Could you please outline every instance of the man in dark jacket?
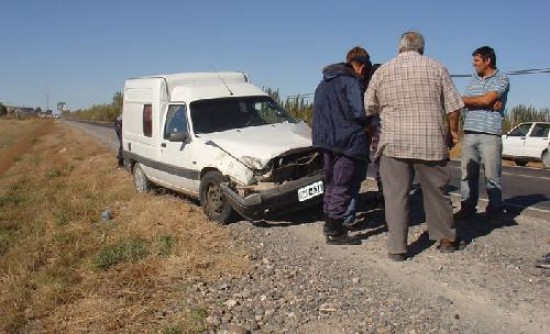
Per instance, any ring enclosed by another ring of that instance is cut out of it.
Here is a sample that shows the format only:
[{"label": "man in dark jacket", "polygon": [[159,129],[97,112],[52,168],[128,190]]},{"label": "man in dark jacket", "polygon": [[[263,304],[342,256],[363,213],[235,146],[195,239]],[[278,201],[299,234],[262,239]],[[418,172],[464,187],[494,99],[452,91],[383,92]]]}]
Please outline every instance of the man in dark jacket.
[{"label": "man in dark jacket", "polygon": [[114,123],[114,127],[119,143],[118,153],[117,154],[118,168],[120,168],[124,167],[124,162],[123,155],[122,150],[123,152],[122,139],[122,114],[116,118],[116,119]]},{"label": "man in dark jacket", "polygon": [[369,147],[369,142],[364,129],[368,122],[364,111],[362,97],[362,88],[360,80],[365,64],[369,63],[368,57],[356,57],[349,62],[331,65],[323,68],[323,79],[319,84],[315,92],[312,133],[313,146],[323,150],[323,166],[325,177],[325,191],[323,209],[325,216],[324,232],[328,244],[360,244],[361,240],[350,237],[342,225],[346,210],[351,200],[356,173],[360,172],[357,167],[368,161]]}]

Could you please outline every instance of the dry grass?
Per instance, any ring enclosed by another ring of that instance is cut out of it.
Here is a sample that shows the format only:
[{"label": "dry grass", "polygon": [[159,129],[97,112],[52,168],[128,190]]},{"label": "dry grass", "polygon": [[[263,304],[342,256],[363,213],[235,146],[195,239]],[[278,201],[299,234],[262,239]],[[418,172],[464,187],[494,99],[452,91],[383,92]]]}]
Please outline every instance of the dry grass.
[{"label": "dry grass", "polygon": [[[34,144],[10,158],[13,166],[0,176],[0,332],[78,333],[83,332],[136,332],[145,333],[170,332],[193,333],[204,329],[205,310],[186,310],[184,287],[194,278],[209,279],[240,274],[247,269],[245,250],[235,245],[223,227],[207,222],[200,210],[194,206],[168,196],[135,193],[130,176],[126,171],[114,169],[116,162],[113,154],[76,130],[49,123],[40,138],[33,137]],[[155,312],[165,310],[169,305],[177,305],[184,310],[156,320]],[[113,211],[113,219],[107,222],[101,221],[101,212],[106,209]],[[18,145],[16,135],[5,149]],[[20,127],[25,133],[27,124],[17,123],[9,126]]]}]

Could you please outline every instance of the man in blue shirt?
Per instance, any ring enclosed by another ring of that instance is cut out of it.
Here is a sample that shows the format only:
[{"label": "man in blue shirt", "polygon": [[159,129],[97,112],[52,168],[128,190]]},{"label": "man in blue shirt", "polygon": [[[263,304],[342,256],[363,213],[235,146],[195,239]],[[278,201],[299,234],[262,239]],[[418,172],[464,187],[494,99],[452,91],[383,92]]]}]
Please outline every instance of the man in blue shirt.
[{"label": "man in blue shirt", "polygon": [[489,201],[486,211],[490,223],[496,223],[503,210],[501,185],[502,161],[502,124],[509,86],[508,77],[496,68],[496,55],[493,49],[486,45],[475,50],[472,54],[475,73],[466,89],[463,99],[466,109],[464,113],[464,134],[462,142],[462,149],[461,168],[462,172],[461,185],[461,208],[455,217],[460,219],[470,217],[476,213],[476,208],[479,196],[479,178],[480,166],[484,165],[485,183]]}]

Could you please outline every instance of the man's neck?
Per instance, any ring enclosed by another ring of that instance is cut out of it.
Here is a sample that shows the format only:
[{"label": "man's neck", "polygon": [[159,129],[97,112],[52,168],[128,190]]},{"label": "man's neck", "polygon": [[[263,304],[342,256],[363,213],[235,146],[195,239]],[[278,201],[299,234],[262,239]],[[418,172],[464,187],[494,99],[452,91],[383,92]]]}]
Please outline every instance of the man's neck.
[{"label": "man's neck", "polygon": [[485,75],[482,75],[483,78],[487,78],[492,76],[496,73],[497,69],[495,68],[491,68],[487,70],[484,74]]}]

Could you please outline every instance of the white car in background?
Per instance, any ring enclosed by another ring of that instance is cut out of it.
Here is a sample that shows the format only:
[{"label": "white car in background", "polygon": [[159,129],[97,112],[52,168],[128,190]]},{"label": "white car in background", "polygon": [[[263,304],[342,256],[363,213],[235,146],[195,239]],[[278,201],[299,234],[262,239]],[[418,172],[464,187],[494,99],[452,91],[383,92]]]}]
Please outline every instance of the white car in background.
[{"label": "white car in background", "polygon": [[527,122],[518,125],[506,134],[502,136],[503,150],[503,157],[513,159],[516,165],[521,166],[525,166],[530,161],[541,161],[545,168],[550,168],[550,158],[549,147],[550,139],[549,135],[550,129],[550,122]]}]

